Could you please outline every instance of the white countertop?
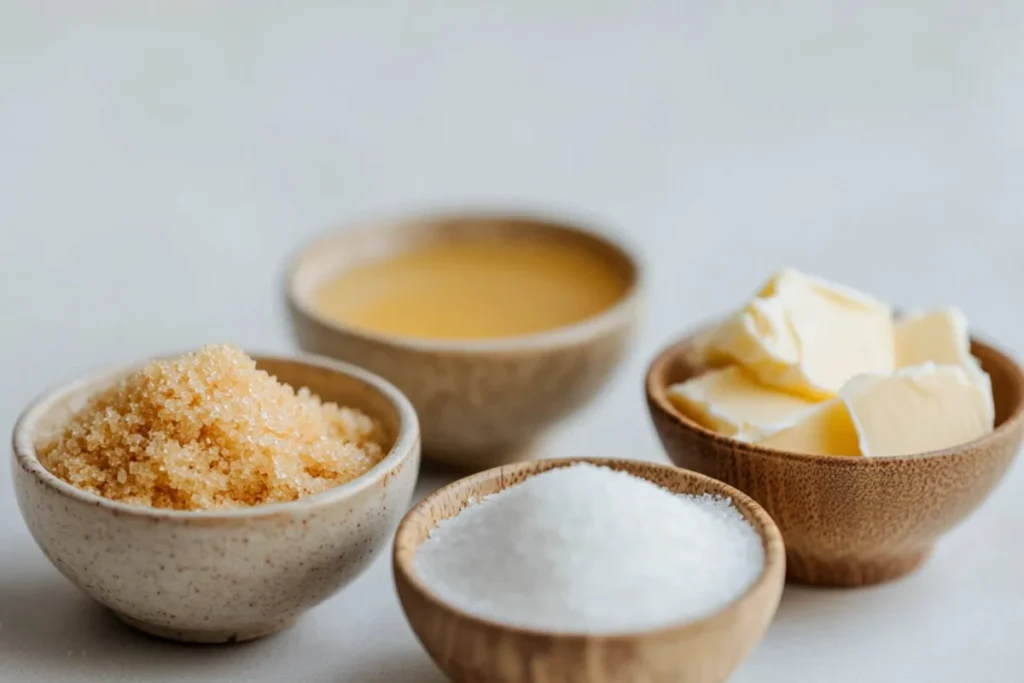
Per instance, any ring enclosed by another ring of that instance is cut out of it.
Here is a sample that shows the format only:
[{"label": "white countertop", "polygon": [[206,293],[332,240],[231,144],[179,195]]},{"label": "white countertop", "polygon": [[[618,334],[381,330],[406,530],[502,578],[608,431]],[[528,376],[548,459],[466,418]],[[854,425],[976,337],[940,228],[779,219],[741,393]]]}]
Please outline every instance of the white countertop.
[{"label": "white countertop", "polygon": [[[1013,351],[1024,351],[1021,186],[1024,179],[1024,13],[1008,2],[861,2],[716,3],[545,2],[489,3],[345,2],[0,2],[0,278],[0,429],[8,433],[21,407],[41,389],[95,366],[224,339],[271,351],[291,348],[276,287],[284,254],[324,227],[368,214],[464,202],[586,210],[627,232],[643,249],[652,269],[647,321],[630,361],[599,402],[547,442],[548,453],[663,459],[641,399],[640,382],[647,358],[682,329],[736,302],[777,266],[794,265],[907,305],[960,304],[975,327]],[[737,683],[1011,682],[1020,680],[1024,657],[1024,471],[1018,463],[986,505],[942,542],[930,563],[911,579],[855,592],[788,588],[770,633],[733,680]],[[6,466],[0,470],[0,679],[6,683],[185,681],[428,683],[444,680],[412,637],[393,593],[388,557],[290,631],[250,645],[193,649],[147,639],[118,624],[61,578],[38,551],[19,517]],[[442,484],[441,475],[423,475],[420,496]]]}]

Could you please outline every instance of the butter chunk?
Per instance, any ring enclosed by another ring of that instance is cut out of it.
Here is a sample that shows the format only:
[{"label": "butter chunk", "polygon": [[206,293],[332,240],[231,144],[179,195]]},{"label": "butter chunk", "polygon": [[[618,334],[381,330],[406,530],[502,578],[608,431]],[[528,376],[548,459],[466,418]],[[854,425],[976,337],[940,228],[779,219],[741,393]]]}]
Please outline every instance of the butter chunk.
[{"label": "butter chunk", "polygon": [[739,364],[752,373],[765,385],[817,400],[833,398],[848,379],[859,374],[874,373],[886,374],[894,370],[894,334],[890,306],[858,292],[789,269],[785,269],[776,274],[741,310],[709,336],[702,347],[702,357],[708,364],[717,365],[726,360]]},{"label": "butter chunk", "polygon": [[765,387],[749,374],[736,366],[712,371],[668,388],[668,397],[679,410],[704,426],[726,436],[748,441],[778,430],[791,423],[795,417],[813,407],[814,403],[804,398],[784,393]]},{"label": "butter chunk", "polygon": [[859,436],[855,424],[843,399],[836,398],[820,404],[800,417],[795,423],[781,430],[758,439],[754,443],[772,448],[807,454],[842,456],[857,456],[861,454]]},{"label": "butter chunk", "polygon": [[990,429],[994,423],[994,405],[990,377],[981,367],[978,361],[970,352],[970,340],[966,318],[958,308],[951,307],[929,312],[905,316],[895,323],[895,343],[896,367],[901,368],[920,365],[930,362],[940,365],[954,365],[962,367],[983,392],[986,400],[986,419]]},{"label": "butter chunk", "polygon": [[896,456],[937,450],[968,442],[992,430],[988,400],[982,389],[962,366],[929,363],[903,368],[888,376],[864,375],[852,379],[842,388],[841,395],[857,428],[860,452],[866,456]]},{"label": "butter chunk", "polygon": [[966,319],[961,311],[955,306],[925,313],[911,314],[898,319],[894,327],[896,362],[897,368],[924,364],[930,361],[938,364],[963,365],[965,359],[970,357],[969,337]]}]

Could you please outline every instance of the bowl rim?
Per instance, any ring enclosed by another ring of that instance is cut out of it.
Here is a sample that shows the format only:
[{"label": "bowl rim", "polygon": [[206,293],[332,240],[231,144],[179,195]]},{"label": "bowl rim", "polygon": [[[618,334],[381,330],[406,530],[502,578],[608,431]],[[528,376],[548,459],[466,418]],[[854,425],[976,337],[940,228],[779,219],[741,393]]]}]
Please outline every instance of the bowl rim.
[{"label": "bowl rim", "polygon": [[[287,307],[295,313],[331,332],[390,346],[434,353],[452,353],[478,355],[495,353],[512,354],[540,349],[569,347],[617,328],[629,320],[646,290],[647,270],[639,248],[621,232],[597,226],[599,221],[569,212],[539,211],[504,211],[499,209],[470,207],[463,209],[436,209],[423,211],[372,215],[325,229],[297,249],[287,258],[282,285]],[[575,323],[535,333],[497,338],[453,340],[410,337],[379,332],[343,323],[320,314],[306,296],[301,295],[297,283],[312,256],[326,247],[372,232],[383,234],[451,220],[475,220],[486,221],[507,221],[520,224],[531,224],[538,229],[572,235],[591,240],[614,252],[628,264],[632,271],[631,282],[623,295],[610,306],[593,315]]]},{"label": "bowl rim", "polygon": [[[991,431],[973,440],[946,448],[903,455],[866,457],[854,456],[838,456],[802,453],[766,447],[721,435],[682,414],[666,397],[667,386],[657,384],[656,377],[668,363],[692,346],[706,326],[701,326],[665,345],[657,352],[647,367],[644,380],[645,393],[650,410],[668,418],[674,424],[726,449],[793,461],[812,462],[828,467],[891,467],[916,461],[956,456],[975,448],[984,449],[1010,435],[1024,418],[1024,400],[1020,400],[1009,415]],[[1019,387],[1019,393],[1024,397],[1024,371],[1010,355],[991,343],[984,342],[972,335],[970,339],[972,347],[981,347],[986,353],[998,358],[1014,371],[1014,383]]]},{"label": "bowl rim", "polygon": [[[777,581],[780,597],[785,577],[786,553],[781,531],[768,513],[754,499],[728,484],[703,474],[670,464],[651,461],[610,458],[571,457],[567,458],[521,461],[493,468],[465,477],[436,490],[415,504],[406,514],[398,525],[393,542],[392,561],[395,581],[402,581],[434,609],[451,613],[476,627],[512,634],[517,637],[596,642],[611,644],[633,641],[639,638],[675,637],[682,633],[701,630],[737,608],[759,592],[770,589],[770,584]],[[729,497],[742,514],[747,512],[754,521],[748,521],[761,539],[765,552],[764,566],[755,580],[740,594],[714,611],[701,617],[655,627],[616,632],[591,632],[547,630],[508,624],[473,614],[451,604],[435,594],[417,576],[413,566],[415,551],[403,548],[403,539],[410,535],[413,521],[446,493],[461,488],[468,488],[482,481],[503,477],[507,474],[527,470],[530,477],[552,469],[567,467],[579,463],[601,466],[620,466],[620,470],[639,477],[629,467],[637,464],[686,476],[703,483],[718,495]]]},{"label": "bowl rim", "polygon": [[246,351],[254,360],[297,363],[315,367],[361,381],[388,401],[398,414],[399,425],[394,444],[385,456],[372,468],[355,479],[327,490],[291,501],[269,503],[251,507],[216,510],[181,510],[151,507],[114,500],[86,491],[64,481],[45,468],[38,459],[34,440],[40,418],[48,413],[55,403],[72,393],[94,384],[113,380],[143,366],[150,360],[172,358],[183,354],[179,353],[162,354],[131,362],[107,366],[54,386],[37,396],[22,412],[15,423],[12,435],[12,463],[21,468],[53,492],[93,506],[107,509],[116,515],[187,524],[218,525],[299,512],[340,502],[368,489],[400,467],[418,447],[420,437],[417,415],[410,402],[394,385],[377,375],[355,365],[307,353],[287,355]]}]

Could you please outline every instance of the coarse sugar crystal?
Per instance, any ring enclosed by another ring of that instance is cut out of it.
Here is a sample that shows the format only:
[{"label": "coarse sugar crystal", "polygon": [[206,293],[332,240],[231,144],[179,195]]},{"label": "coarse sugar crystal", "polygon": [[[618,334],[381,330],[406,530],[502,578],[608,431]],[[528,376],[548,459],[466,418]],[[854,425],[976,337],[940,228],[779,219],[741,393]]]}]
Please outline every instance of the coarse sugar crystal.
[{"label": "coarse sugar crystal", "polygon": [[305,387],[296,390],[257,367],[254,360],[232,345],[211,345],[177,358],[153,361],[91,397],[58,428],[35,444],[39,460],[48,470],[71,485],[113,500],[150,507],[189,510],[227,509],[290,501],[341,485],[367,472],[385,456],[375,420],[358,410],[322,401]]},{"label": "coarse sugar crystal", "polygon": [[658,628],[708,616],[740,596],[761,574],[766,560],[761,537],[727,498],[676,494],[642,478],[601,466],[580,463],[531,476],[521,483],[476,501],[452,518],[440,522],[414,556],[414,570],[427,587],[446,602],[473,615],[513,626],[559,632],[612,633]]}]

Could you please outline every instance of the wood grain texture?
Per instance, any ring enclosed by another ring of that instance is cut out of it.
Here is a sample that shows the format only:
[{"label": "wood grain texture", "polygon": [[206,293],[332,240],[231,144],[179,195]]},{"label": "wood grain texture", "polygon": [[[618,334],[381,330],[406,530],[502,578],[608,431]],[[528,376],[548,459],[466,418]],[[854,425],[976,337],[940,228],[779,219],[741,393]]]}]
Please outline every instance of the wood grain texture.
[{"label": "wood grain texture", "polygon": [[847,458],[800,454],[768,449],[717,435],[678,412],[667,398],[665,389],[704,370],[694,360],[694,334],[663,350],[651,363],[646,378],[646,394],[651,417],[670,459],[679,466],[701,472],[738,488],[757,500],[779,525],[786,543],[789,579],[799,582],[824,585],[855,586],[883,582],[910,573],[924,562],[936,540],[979,506],[999,482],[1019,449],[1024,425],[1024,373],[1010,357],[984,342],[972,341],[972,352],[991,376],[996,410],[996,430],[974,441],[940,451],[901,457]]},{"label": "wood grain texture", "polygon": [[[400,524],[395,540],[393,561],[396,586],[405,614],[418,638],[439,666],[457,683],[716,683],[725,680],[761,639],[778,606],[785,574],[785,556],[780,533],[771,518],[751,498],[713,479],[666,465],[626,460],[573,459],[517,463],[479,473],[441,489],[414,507]],[[765,571],[748,591],[724,609],[708,618],[661,629],[616,636],[550,633],[507,626],[470,615],[441,601],[414,575],[413,556],[440,520],[450,518],[467,506],[469,499],[495,493],[538,473],[576,462],[589,462],[632,473],[675,492],[698,494],[707,492],[732,498],[737,508],[762,536],[766,557]]]},{"label": "wood grain texture", "polygon": [[[640,265],[623,246],[585,229],[538,218],[476,214],[375,222],[330,234],[301,251],[291,265],[284,288],[294,335],[303,350],[357,364],[391,381],[408,396],[420,416],[425,458],[478,470],[523,459],[529,444],[555,423],[573,414],[601,391],[627,351],[637,323],[641,284]],[[324,279],[349,266],[435,242],[473,239],[553,241],[568,242],[596,252],[633,282],[623,299],[606,311],[581,323],[539,334],[495,340],[437,341],[396,337],[350,327],[321,316],[311,304],[311,298]]]}]

